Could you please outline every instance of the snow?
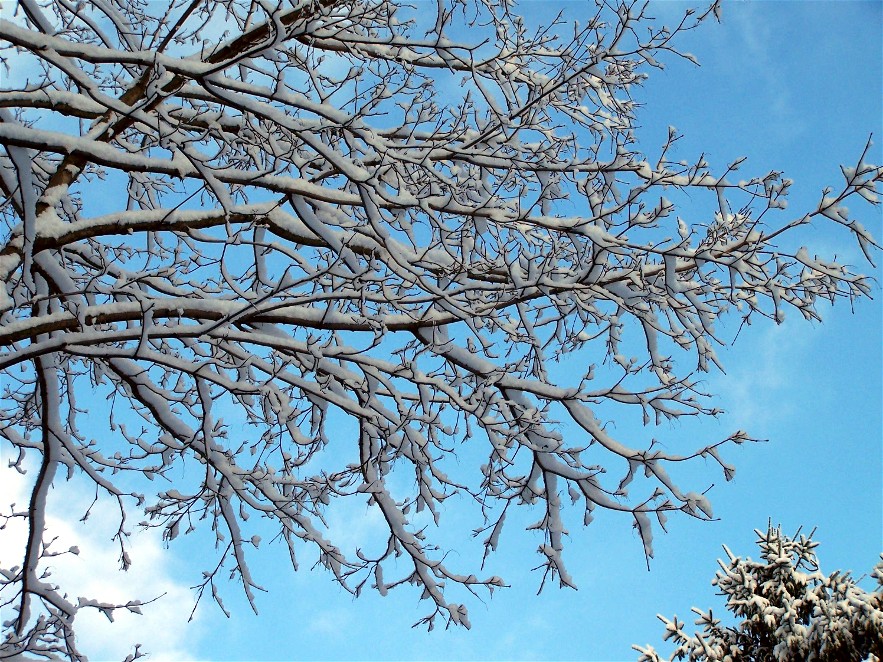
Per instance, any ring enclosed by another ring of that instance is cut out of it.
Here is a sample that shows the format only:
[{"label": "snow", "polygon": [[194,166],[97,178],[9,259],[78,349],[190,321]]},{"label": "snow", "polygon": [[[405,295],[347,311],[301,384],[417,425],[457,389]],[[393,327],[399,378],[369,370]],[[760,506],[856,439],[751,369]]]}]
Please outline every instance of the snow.
[{"label": "snow", "polygon": [[[717,560],[720,567],[712,582],[726,599],[726,608],[740,619],[735,626],[725,626],[709,612],[694,608],[702,631],[692,635],[684,631],[681,621],[658,616],[665,626],[664,639],[676,645],[668,659],[688,659],[711,662],[729,660],[735,654],[779,661],[822,659],[865,660],[877,644],[883,617],[880,601],[881,575],[883,571],[883,557],[873,572],[878,579],[877,591],[867,592],[859,587],[849,573],[837,572],[826,576],[820,571],[815,551],[818,543],[798,531],[794,536],[783,535],[781,529],[770,527],[766,533],[756,530],[761,554],[761,561],[736,556],[724,545],[727,560]],[[651,646],[635,646],[641,662],[661,662],[664,658]]]},{"label": "snow", "polygon": [[[574,587],[578,578],[566,567],[566,538],[577,535],[565,490],[587,525],[598,508],[634,522],[646,558],[653,555],[654,524],[674,512],[707,521],[715,516],[704,486],[682,485],[670,467],[711,458],[732,478],[725,451],[750,438],[742,432],[696,447],[663,448],[647,433],[618,433],[601,412],[608,406],[632,412],[649,426],[684,416],[711,417],[717,413],[695,384],[695,373],[717,368],[718,320],[731,314],[780,321],[791,307],[813,320],[816,302],[868,295],[869,279],[810,248],[779,249],[809,221],[833,220],[871,256],[877,243],[846,204],[873,202],[883,171],[860,160],[800,221],[774,225],[791,183],[777,174],[731,183],[700,160],[682,166],[638,153],[630,88],[642,82],[641,68],[670,47],[669,33],[635,41],[639,10],[603,11],[605,19],[568,36],[534,35],[487,4],[476,3],[475,34],[461,33],[449,14],[392,24],[389,4],[304,3],[274,14],[248,2],[229,5],[243,26],[184,12],[176,36],[147,51],[152,20],[137,3],[93,3],[102,30],[61,2],[49,13],[30,0],[19,23],[0,22],[0,37],[45,65],[39,81],[1,92],[2,185],[10,196],[0,261],[0,370],[8,391],[0,415],[5,444],[42,458],[33,508],[16,516],[33,530],[21,576],[7,584],[22,592],[16,629],[36,632],[42,615],[61,629],[44,637],[71,658],[77,655],[62,636],[79,610],[122,615],[153,608],[133,601],[71,600],[41,575],[52,558],[45,545],[49,488],[65,469],[178,545],[198,529],[218,548],[219,564],[207,568],[196,589],[227,612],[217,578],[228,573],[256,612],[259,586],[252,559],[267,535],[285,544],[292,565],[304,546],[346,591],[416,589],[432,610],[421,623],[471,626],[460,595],[504,586],[504,580],[433,542],[438,529],[449,525],[444,501],[455,494],[474,504],[486,556],[500,545],[507,509],[535,504],[542,576]],[[376,552],[342,550],[327,506],[346,499],[368,502],[382,543]],[[674,212],[694,193],[712,207],[688,224]],[[205,43],[220,23],[232,29],[222,47],[193,53],[186,42]],[[439,94],[444,70],[467,77],[464,86]],[[86,397],[101,403],[101,415],[81,411]],[[127,564],[126,534],[121,522],[116,536]],[[596,365],[561,375],[560,364]]]}]

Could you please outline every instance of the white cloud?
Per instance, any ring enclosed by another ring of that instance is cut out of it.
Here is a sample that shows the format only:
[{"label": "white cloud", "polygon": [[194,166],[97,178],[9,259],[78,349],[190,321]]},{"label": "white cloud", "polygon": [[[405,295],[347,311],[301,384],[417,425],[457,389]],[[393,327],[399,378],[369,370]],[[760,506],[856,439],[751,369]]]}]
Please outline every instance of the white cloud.
[{"label": "white cloud", "polygon": [[[133,531],[128,549],[132,564],[128,572],[119,571],[119,547],[111,538],[116,530],[118,517],[107,498],[95,504],[86,523],[79,521],[91,501],[91,493],[77,489],[77,482],[60,482],[50,494],[47,527],[50,536],[58,538],[53,547],[61,550],[76,544],[80,551],[78,556],[68,554],[55,558],[51,564],[52,578],[71,594],[118,604],[137,599],[144,601],[163,595],[159,600],[142,608],[143,616],[118,609],[112,623],[96,609],[82,609],[75,622],[79,649],[92,660],[121,660],[131,653],[135,643],[141,643],[143,652],[149,652],[151,662],[194,660],[201,633],[198,611],[193,623],[187,623],[195,600],[189,586],[174,579],[171,555],[164,548],[157,532]],[[31,472],[25,477],[4,467],[0,472],[0,505],[5,509],[14,502],[19,512],[28,504]],[[27,532],[24,521],[15,521],[4,530],[0,543],[0,562],[7,566],[19,564]]]}]

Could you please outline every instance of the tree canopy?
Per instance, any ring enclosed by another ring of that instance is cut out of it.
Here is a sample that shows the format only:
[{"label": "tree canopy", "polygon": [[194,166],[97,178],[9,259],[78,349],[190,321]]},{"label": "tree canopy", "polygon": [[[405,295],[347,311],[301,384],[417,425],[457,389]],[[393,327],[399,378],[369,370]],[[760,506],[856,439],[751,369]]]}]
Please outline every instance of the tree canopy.
[{"label": "tree canopy", "polygon": [[[861,662],[873,655],[880,659],[883,651],[883,559],[871,572],[878,584],[876,592],[865,592],[849,573],[838,571],[826,576],[821,572],[815,550],[820,544],[799,531],[793,536],[783,535],[780,528],[769,527],[766,533],[755,529],[761,560],[737,557],[724,545],[727,561],[718,560],[720,567],[712,582],[726,598],[726,608],[739,620],[735,625],[725,624],[710,611],[693,608],[702,631],[692,635],[684,631],[684,622],[659,616],[665,627],[664,640],[673,640],[676,646],[669,659],[686,659],[699,662],[727,661],[732,662]],[[650,645],[633,647],[641,653],[638,662],[661,662],[664,658]]]},{"label": "tree canopy", "polygon": [[[588,524],[597,508],[617,511],[634,522],[649,559],[654,528],[675,513],[712,519],[706,484],[682,488],[667,470],[683,461],[712,459],[728,481],[736,469],[724,459],[726,446],[751,440],[746,432],[672,449],[645,438],[620,438],[607,427],[608,417],[637,415],[649,426],[683,416],[715,416],[718,412],[700,386],[701,374],[717,367],[718,319],[783,321],[787,310],[818,320],[820,303],[865,297],[872,284],[859,270],[801,245],[808,223],[830,223],[853,235],[870,261],[877,243],[845,204],[851,199],[876,204],[883,168],[866,162],[867,146],[810,210],[786,210],[790,181],[777,171],[738,178],[742,158],[715,174],[702,156],[691,163],[673,160],[676,128],[659,149],[637,145],[635,92],[662,57],[693,57],[676,49],[676,37],[720,12],[719,4],[687,12],[676,26],[659,25],[642,2],[598,2],[582,24],[529,25],[506,0],[440,1],[432,7],[374,0],[93,2],[19,0],[16,16],[0,21],[0,56],[9,73],[0,91],[0,276],[0,369],[3,387],[0,434],[13,466],[33,476],[31,499],[2,515],[27,521],[29,534],[20,564],[0,570],[0,603],[9,613],[0,652],[78,657],[73,620],[81,608],[140,610],[138,600],[118,605],[70,595],[48,575],[47,562],[57,553],[44,519],[53,482],[80,480],[119,505],[118,546],[124,568],[132,513],[143,513],[141,526],[161,528],[171,547],[179,535],[208,528],[218,549],[197,589],[223,607],[218,578],[233,575],[254,607],[258,585],[248,562],[267,533],[287,547],[293,565],[309,554],[351,593],[413,585],[432,605],[423,622],[469,625],[467,608],[450,595],[506,586],[499,576],[479,576],[485,559],[454,563],[434,540],[451,496],[472,503],[485,558],[497,548],[508,512],[523,505],[537,511],[543,579],[574,587],[563,556],[566,519]],[[326,515],[341,502],[367,503],[382,515],[382,540],[345,551],[329,536]]]}]

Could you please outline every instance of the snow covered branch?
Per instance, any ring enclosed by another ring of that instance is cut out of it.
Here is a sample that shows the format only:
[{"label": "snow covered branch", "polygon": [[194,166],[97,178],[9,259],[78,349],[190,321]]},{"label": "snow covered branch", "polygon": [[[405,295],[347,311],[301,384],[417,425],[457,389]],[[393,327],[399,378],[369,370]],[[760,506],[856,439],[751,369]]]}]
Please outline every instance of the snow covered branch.
[{"label": "snow covered branch", "polygon": [[[218,553],[201,584],[223,608],[216,576],[229,570],[257,608],[249,558],[269,527],[291,556],[312,555],[350,592],[415,584],[434,607],[424,622],[469,625],[467,609],[451,595],[505,586],[502,578],[458,570],[431,536],[444,530],[444,501],[455,495],[475,505],[475,533],[486,531],[485,558],[496,549],[507,513],[536,504],[543,575],[574,587],[564,560],[566,520],[589,522],[596,508],[623,513],[633,522],[650,558],[653,526],[672,512],[712,519],[706,484],[685,490],[667,472],[672,464],[711,456],[729,481],[735,470],[722,457],[727,446],[751,440],[745,432],[668,451],[646,438],[616,438],[605,426],[610,416],[637,414],[645,424],[718,413],[699,386],[700,374],[719,367],[717,318],[783,320],[788,309],[817,320],[819,302],[864,298],[871,286],[861,273],[793,243],[809,221],[837,224],[855,236],[869,261],[879,246],[844,203],[859,199],[876,205],[883,169],[861,159],[844,170],[844,185],[825,192],[817,208],[787,215],[788,180],[776,172],[734,181],[741,159],[716,175],[701,158],[691,165],[669,159],[677,131],[650,157],[636,145],[634,92],[660,57],[679,57],[675,38],[720,10],[688,11],[676,28],[657,27],[639,2],[599,3],[585,24],[530,26],[503,0],[438,2],[432,16],[404,4],[369,0],[93,2],[22,0],[12,20],[0,20],[0,63],[16,70],[0,90],[0,373],[3,385],[0,434],[22,472],[40,458],[30,506],[12,512],[30,525],[22,565],[2,570],[2,603],[13,612],[0,652],[78,657],[72,626],[78,608],[132,609],[68,598],[63,587],[47,582],[46,490],[64,471],[120,503],[120,556],[127,564],[125,512],[137,511],[173,545],[177,536],[208,527]],[[338,547],[326,519],[341,502],[376,508],[387,530],[374,549]],[[685,193],[708,201],[708,210],[687,221],[676,214]]]},{"label": "snow covered branch", "polygon": [[[866,592],[848,572],[837,571],[828,576],[821,572],[815,550],[820,544],[798,531],[792,536],[782,534],[781,529],[770,527],[764,532],[756,529],[761,556],[759,561],[735,556],[725,545],[727,561],[718,560],[720,567],[712,582],[726,598],[726,608],[741,620],[734,625],[726,624],[709,610],[692,609],[699,618],[694,622],[703,630],[692,635],[684,631],[684,622],[659,616],[665,627],[664,639],[677,644],[668,660],[685,659],[707,662],[727,660],[794,662],[808,660],[855,662],[878,659],[883,652],[883,556],[871,574],[877,581],[876,591]],[[665,659],[651,646],[633,646],[640,653],[639,662],[661,662]]]}]

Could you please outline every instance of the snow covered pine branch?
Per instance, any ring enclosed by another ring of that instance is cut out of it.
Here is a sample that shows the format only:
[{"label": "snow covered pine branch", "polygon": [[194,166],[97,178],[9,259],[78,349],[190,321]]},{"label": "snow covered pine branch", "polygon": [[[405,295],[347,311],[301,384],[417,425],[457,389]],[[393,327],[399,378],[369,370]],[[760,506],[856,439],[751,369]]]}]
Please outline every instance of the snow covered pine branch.
[{"label": "snow covered pine branch", "polygon": [[[373,0],[102,2],[19,0],[14,17],[0,21],[0,56],[10,73],[0,92],[0,193],[2,200],[0,360],[3,388],[0,434],[10,463],[33,478],[31,499],[2,513],[28,522],[29,537],[19,565],[2,569],[3,656],[25,651],[78,658],[73,622],[79,608],[138,610],[138,603],[112,605],[69,594],[46,573],[53,535],[44,529],[47,498],[53,481],[83,481],[118,505],[120,563],[128,565],[126,513],[144,511],[146,527],[161,527],[169,544],[181,533],[208,531],[217,549],[201,583],[222,607],[217,578],[231,572],[255,606],[249,558],[268,531],[297,558],[315,558],[350,592],[414,584],[433,607],[423,622],[469,625],[466,607],[450,597],[505,585],[498,576],[478,577],[478,561],[450,560],[435,539],[444,533],[445,500],[472,503],[485,558],[496,549],[507,513],[525,504],[538,512],[542,578],[573,586],[562,556],[565,519],[591,520],[593,509],[610,509],[632,519],[650,557],[651,523],[673,512],[711,519],[706,484],[682,489],[665,468],[692,458],[713,458],[731,479],[724,448],[750,439],[743,432],[666,451],[648,437],[616,438],[604,421],[638,412],[649,425],[672,418],[717,414],[697,385],[698,374],[714,367],[717,317],[782,319],[790,308],[813,320],[818,302],[867,296],[869,280],[798,245],[802,225],[831,222],[853,234],[869,258],[877,243],[843,204],[852,197],[875,203],[883,169],[858,160],[812,210],[784,212],[790,181],[776,173],[737,180],[738,161],[715,175],[702,158],[691,164],[670,161],[676,130],[660,148],[639,152],[634,133],[636,106],[630,95],[662,57],[680,57],[673,40],[719,10],[689,11],[676,27],[655,26],[642,4],[600,2],[582,25],[530,26],[503,0],[438,2],[434,9]],[[335,544],[325,517],[345,502],[377,509],[383,535],[350,551]],[[708,210],[674,213],[686,194]]]},{"label": "snow covered pine branch", "polygon": [[[683,659],[699,662],[859,662],[879,659],[883,654],[883,556],[870,574],[877,584],[876,590],[867,593],[848,572],[821,573],[815,549],[820,544],[798,530],[793,536],[783,535],[780,527],[769,526],[766,532],[756,530],[761,561],[737,557],[724,545],[727,561],[717,560],[721,568],[711,582],[726,599],[726,609],[741,620],[736,627],[722,623],[712,612],[694,608],[701,631],[691,635],[684,631],[684,622],[658,615],[665,626],[664,640],[677,644],[668,660]],[[664,658],[651,646],[637,646],[633,649],[641,653],[637,662],[663,662]]]}]

